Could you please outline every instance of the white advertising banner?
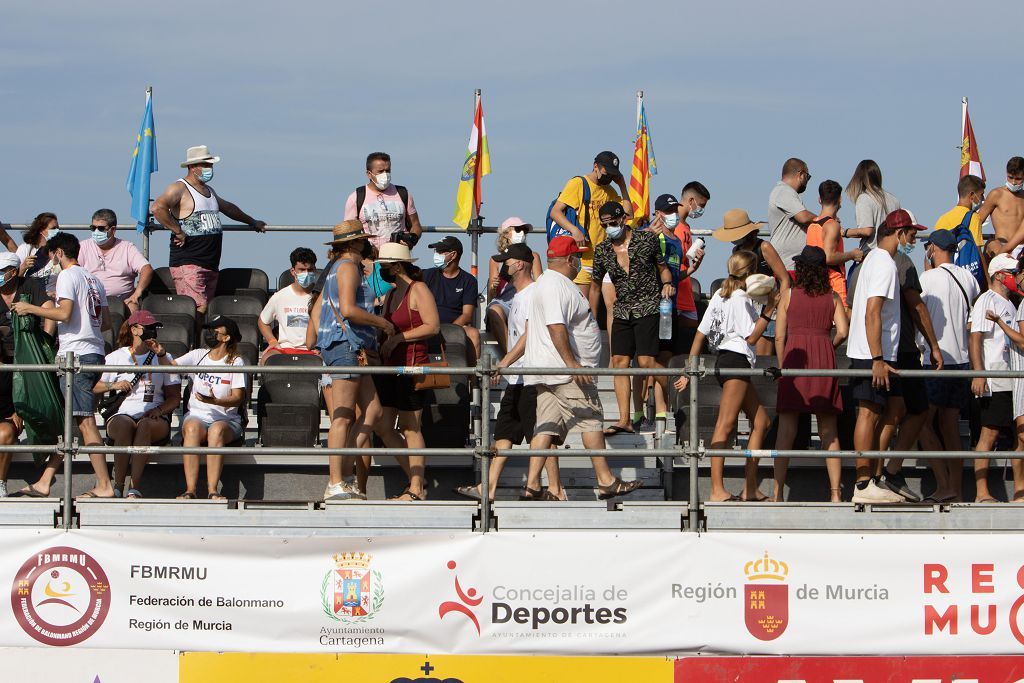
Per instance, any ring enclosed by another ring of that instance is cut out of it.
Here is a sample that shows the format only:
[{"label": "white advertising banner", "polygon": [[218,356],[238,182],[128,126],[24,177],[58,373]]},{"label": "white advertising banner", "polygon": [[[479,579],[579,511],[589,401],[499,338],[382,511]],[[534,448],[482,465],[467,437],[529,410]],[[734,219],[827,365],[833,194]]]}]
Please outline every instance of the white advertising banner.
[{"label": "white advertising banner", "polygon": [[10,587],[11,601],[0,612],[0,645],[259,652],[363,652],[463,654],[678,654],[694,652],[807,655],[1024,654],[1024,556],[1020,535],[939,535],[599,533],[577,532],[458,534],[400,537],[292,538],[13,530],[0,532],[0,583]]}]

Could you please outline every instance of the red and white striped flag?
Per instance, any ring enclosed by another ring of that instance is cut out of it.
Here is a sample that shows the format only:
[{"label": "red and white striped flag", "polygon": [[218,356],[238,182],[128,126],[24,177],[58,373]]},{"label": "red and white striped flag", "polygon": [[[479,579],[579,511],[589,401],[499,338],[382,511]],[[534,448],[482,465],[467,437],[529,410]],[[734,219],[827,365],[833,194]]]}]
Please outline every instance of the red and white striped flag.
[{"label": "red and white striped flag", "polygon": [[960,177],[970,174],[979,177],[985,182],[986,179],[975,136],[968,112],[968,102],[966,96],[962,100],[962,147]]}]

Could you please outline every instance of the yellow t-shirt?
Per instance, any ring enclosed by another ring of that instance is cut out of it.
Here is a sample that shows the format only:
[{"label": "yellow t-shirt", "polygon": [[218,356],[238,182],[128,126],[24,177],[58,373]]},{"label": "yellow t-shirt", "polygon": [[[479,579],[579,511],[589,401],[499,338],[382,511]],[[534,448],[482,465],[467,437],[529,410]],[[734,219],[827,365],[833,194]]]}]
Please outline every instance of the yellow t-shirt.
[{"label": "yellow t-shirt", "polygon": [[[610,201],[622,202],[621,196],[610,186],[603,186],[592,183],[584,175],[569,180],[560,194],[557,200],[579,211],[583,195],[583,187],[582,182],[587,182],[590,186],[590,215],[588,228],[590,244],[587,250],[581,257],[585,260],[591,260],[593,256],[593,249],[605,240],[606,234],[600,220],[599,211],[604,204]],[[583,223],[582,216],[578,222]]]},{"label": "yellow t-shirt", "polygon": [[[936,222],[934,229],[940,229],[953,230],[961,224],[968,210],[965,206],[957,206],[952,209],[940,217]],[[972,216],[969,229],[979,250],[985,244],[982,236],[981,225],[977,213]]]}]

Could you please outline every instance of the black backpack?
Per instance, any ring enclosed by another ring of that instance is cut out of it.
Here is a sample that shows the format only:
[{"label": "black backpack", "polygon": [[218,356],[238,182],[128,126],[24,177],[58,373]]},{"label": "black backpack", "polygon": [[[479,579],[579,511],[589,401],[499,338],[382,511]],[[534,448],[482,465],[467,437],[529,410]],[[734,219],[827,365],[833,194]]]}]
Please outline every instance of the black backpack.
[{"label": "black backpack", "polygon": [[[406,209],[405,216],[406,229],[411,226],[411,221],[407,210],[409,195],[407,188],[405,186],[395,185],[395,188],[402,202],[403,206]],[[356,218],[361,220],[361,210],[366,198],[367,189],[366,185],[361,185],[355,189],[356,197]]]}]

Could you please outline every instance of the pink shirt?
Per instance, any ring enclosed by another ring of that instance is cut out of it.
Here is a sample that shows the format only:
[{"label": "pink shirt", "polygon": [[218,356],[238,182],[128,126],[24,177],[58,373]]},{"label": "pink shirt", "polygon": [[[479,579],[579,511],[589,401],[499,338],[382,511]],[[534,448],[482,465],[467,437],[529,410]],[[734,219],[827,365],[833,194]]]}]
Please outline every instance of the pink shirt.
[{"label": "pink shirt", "polygon": [[[365,229],[372,236],[371,241],[377,248],[390,241],[392,233],[406,230],[406,214],[412,215],[417,213],[411,193],[408,197],[408,205],[404,207],[396,188],[392,183],[384,192],[380,192],[373,186],[366,186],[366,195],[359,217]],[[352,192],[346,201],[344,219],[351,220],[356,218],[356,193]]]},{"label": "pink shirt", "polygon": [[93,239],[81,240],[78,262],[81,266],[92,272],[103,285],[109,297],[127,297],[134,291],[136,279],[141,269],[150,264],[135,245],[127,241],[115,238],[113,246],[105,250],[101,249]]}]

